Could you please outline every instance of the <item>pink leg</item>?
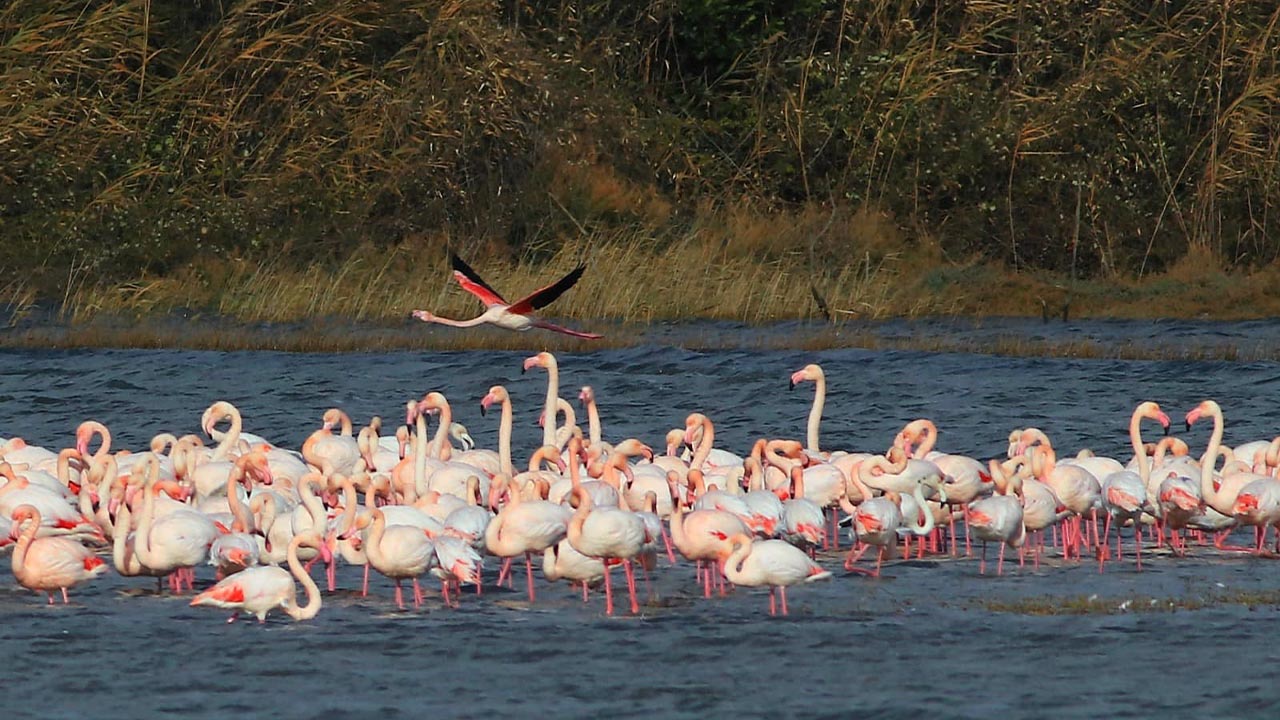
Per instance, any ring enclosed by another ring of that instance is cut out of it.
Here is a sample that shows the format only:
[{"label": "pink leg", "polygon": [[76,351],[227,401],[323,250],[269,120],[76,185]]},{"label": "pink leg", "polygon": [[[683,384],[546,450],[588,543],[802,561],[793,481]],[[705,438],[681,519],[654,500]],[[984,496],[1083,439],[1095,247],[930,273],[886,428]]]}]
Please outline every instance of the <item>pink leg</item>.
[{"label": "pink leg", "polygon": [[998,560],[997,575],[1000,576],[1002,575],[1002,570],[1005,552],[1007,544],[1002,542],[1000,545],[999,555]]},{"label": "pink leg", "polygon": [[771,587],[769,591],[769,601],[770,615],[772,616],[776,615],[776,607],[775,590]]},{"label": "pink leg", "polygon": [[441,580],[441,594],[443,598],[446,605],[451,607],[452,605],[450,601],[449,587],[449,583],[445,580]]},{"label": "pink leg", "polygon": [[606,605],[606,615],[613,616],[612,588],[611,587],[611,570],[606,562],[604,581],[605,585]]},{"label": "pink leg", "polygon": [[501,568],[499,576],[495,584],[500,587],[506,579],[508,579],[510,572],[513,558],[504,558]]},{"label": "pink leg", "polygon": [[234,612],[225,622],[229,624],[235,622],[238,618],[239,612]]},{"label": "pink leg", "polygon": [[1142,536],[1140,518],[1135,518],[1134,528],[1135,532],[1135,545],[1136,565],[1139,572],[1142,570],[1142,561],[1141,556]]},{"label": "pink leg", "polygon": [[588,584],[585,580],[581,584],[583,602],[586,603],[588,602]]},{"label": "pink leg", "polygon": [[531,603],[535,600],[534,581],[533,571],[531,561],[530,552],[525,552],[525,559],[527,578],[527,587],[529,599]]},{"label": "pink leg", "polygon": [[415,576],[412,580],[413,591],[414,595],[414,603],[416,609],[421,606],[425,599],[421,589],[419,581]]},{"label": "pink leg", "polygon": [[958,554],[958,547],[956,541],[956,527],[954,514],[952,511],[949,518],[949,531],[951,540],[950,545],[950,553],[952,557],[956,557]]},{"label": "pink leg", "polygon": [[366,562],[364,566],[363,577],[362,590],[361,597],[367,597],[368,593],[370,565]]},{"label": "pink leg", "polygon": [[778,589],[781,601],[781,612],[783,616],[789,615],[788,610],[786,596],[786,587],[781,585]]},{"label": "pink leg", "polygon": [[674,566],[677,562],[673,549],[672,543],[667,529],[666,525],[662,525],[661,532],[666,552],[670,563]]},{"label": "pink leg", "polygon": [[635,582],[634,571],[631,560],[624,560],[623,565],[630,595],[631,611],[632,615],[638,614],[639,610]]},{"label": "pink leg", "polygon": [[963,521],[965,529],[965,557],[972,557],[971,537],[970,539],[971,527],[968,518],[968,505],[967,502],[964,506],[964,510]]},{"label": "pink leg", "polygon": [[401,580],[397,578],[395,581],[395,597],[398,608],[402,610],[404,609],[404,605],[402,597],[402,593]]},{"label": "pink leg", "polygon": [[854,570],[853,566],[863,556],[870,546],[864,543],[852,548],[846,557],[844,564],[845,570]]},{"label": "pink leg", "polygon": [[987,544],[984,540],[980,562],[980,575],[985,575],[985,566],[986,548]]},{"label": "pink leg", "polygon": [[329,592],[334,592],[336,589],[336,557],[333,557],[326,565],[326,573]]}]

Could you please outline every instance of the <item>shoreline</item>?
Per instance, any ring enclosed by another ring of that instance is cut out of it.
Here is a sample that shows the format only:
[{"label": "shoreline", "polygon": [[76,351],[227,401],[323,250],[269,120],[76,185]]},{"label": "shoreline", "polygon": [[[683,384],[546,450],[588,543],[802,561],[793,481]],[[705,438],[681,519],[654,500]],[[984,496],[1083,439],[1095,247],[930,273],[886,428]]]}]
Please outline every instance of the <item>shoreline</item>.
[{"label": "shoreline", "polygon": [[1144,319],[1088,318],[1067,321],[1011,316],[987,317],[947,316],[844,320],[840,321],[798,320],[758,323],[697,319],[675,322],[630,323],[577,321],[582,327],[605,334],[600,341],[586,341],[535,330],[520,334],[491,328],[460,330],[430,326],[409,318],[397,321],[328,317],[289,322],[247,322],[224,316],[191,312],[136,316],[99,315],[84,321],[68,320],[49,310],[20,314],[0,308],[0,350],[158,349],[235,352],[350,353],[433,351],[543,351],[583,353],[646,347],[668,347],[696,351],[814,351],[843,349],[974,354],[1004,357],[1241,362],[1280,360],[1280,321],[1270,333],[1259,333],[1271,320]]}]

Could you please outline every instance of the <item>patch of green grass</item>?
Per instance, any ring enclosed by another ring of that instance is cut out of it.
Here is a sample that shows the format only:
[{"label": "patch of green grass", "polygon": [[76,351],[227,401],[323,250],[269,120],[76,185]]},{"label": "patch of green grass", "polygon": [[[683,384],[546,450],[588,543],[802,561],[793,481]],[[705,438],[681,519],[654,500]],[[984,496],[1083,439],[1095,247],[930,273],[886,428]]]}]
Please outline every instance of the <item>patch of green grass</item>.
[{"label": "patch of green grass", "polygon": [[1195,597],[1167,597],[1161,598],[1139,595],[1129,595],[1116,597],[1084,596],[1056,597],[1045,596],[1010,600],[985,600],[978,603],[982,608],[994,612],[1036,616],[1081,615],[1109,615],[1127,613],[1158,613],[1185,610],[1191,611],[1220,606],[1241,606],[1249,608],[1280,607],[1280,590],[1265,591],[1244,591],[1233,593],[1218,593]]}]

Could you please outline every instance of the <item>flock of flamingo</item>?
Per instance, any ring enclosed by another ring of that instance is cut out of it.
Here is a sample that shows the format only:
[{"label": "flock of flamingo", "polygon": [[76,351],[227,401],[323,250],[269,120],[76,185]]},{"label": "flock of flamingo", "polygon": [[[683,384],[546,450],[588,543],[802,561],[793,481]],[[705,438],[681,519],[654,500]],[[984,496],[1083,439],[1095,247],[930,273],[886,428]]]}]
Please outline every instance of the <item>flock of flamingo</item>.
[{"label": "flock of flamingo", "polygon": [[[261,623],[276,608],[297,620],[315,617],[325,597],[309,571],[323,562],[329,592],[335,591],[337,563],[364,566],[363,593],[368,594],[370,568],[395,582],[395,605],[405,608],[402,583],[409,582],[415,607],[425,600],[419,579],[428,574],[440,580],[442,601],[456,608],[465,585],[483,593],[485,558],[502,561],[493,586],[514,585],[512,563],[522,558],[528,598],[536,601],[534,557],[547,581],[565,580],[583,593],[603,585],[606,613],[614,614],[613,570],[622,567],[631,614],[639,613],[636,574],[691,561],[704,597],[734,586],[768,587],[770,614],[787,614],[787,587],[832,576],[816,560],[837,561],[844,525],[853,541],[842,563],[848,571],[877,576],[887,557],[974,554],[973,540],[982,542],[979,572],[986,573],[986,543],[999,544],[998,575],[1008,547],[1039,564],[1050,529],[1054,549],[1068,562],[1095,558],[1099,568],[1122,559],[1122,533],[1133,536],[1133,560],[1140,571],[1144,541],[1184,556],[1191,542],[1264,554],[1267,531],[1280,523],[1280,439],[1224,447],[1222,408],[1208,399],[1186,413],[1187,426],[1208,415],[1214,426],[1206,451],[1193,459],[1185,442],[1167,435],[1170,419],[1154,401],[1138,404],[1128,426],[1134,456],[1126,462],[1088,452],[1060,461],[1048,435],[1035,427],[1010,432],[1007,456],[985,461],[935,450],[937,427],[927,419],[912,421],[887,442],[887,451],[827,451],[818,444],[827,383],[819,365],[809,365],[790,376],[791,385],[815,383],[805,441],[761,438],[742,456],[716,447],[714,422],[698,412],[667,433],[661,455],[636,438],[605,441],[593,390],[580,389],[589,427],[580,430],[573,405],[561,398],[557,359],[545,351],[525,360],[523,368],[547,371],[542,444],[519,471],[512,457],[513,404],[504,386],[492,386],[480,401],[482,412],[500,406],[498,448],[478,449],[439,391],[405,403],[405,425],[387,438],[377,417],[356,434],[346,413],[331,408],[296,453],[243,430],[240,413],[229,402],[214,402],[202,415],[200,435],[157,434],[146,451],[113,450],[109,428],[90,420],[78,425],[74,447],[47,450],[14,437],[0,442],[0,545],[12,551],[12,573],[21,586],[53,596],[108,572],[155,578],[176,594],[195,589],[197,568],[213,566],[217,583],[193,595],[191,602],[255,615]],[[1230,532],[1244,525],[1255,527],[1255,542],[1240,549],[1225,545]],[[1158,422],[1167,434],[1154,444],[1141,438],[1142,421]],[[875,566],[861,558],[874,548]],[[301,605],[295,580],[306,590]]]}]

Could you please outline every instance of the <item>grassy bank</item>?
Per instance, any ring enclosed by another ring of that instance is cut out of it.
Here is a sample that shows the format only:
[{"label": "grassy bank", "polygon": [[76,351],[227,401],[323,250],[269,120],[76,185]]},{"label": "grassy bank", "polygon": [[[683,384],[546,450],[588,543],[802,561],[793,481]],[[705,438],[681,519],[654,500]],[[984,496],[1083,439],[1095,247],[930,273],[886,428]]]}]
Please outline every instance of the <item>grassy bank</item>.
[{"label": "grassy bank", "polygon": [[[464,303],[438,284],[445,242],[464,249],[513,292],[588,252],[595,267],[655,266],[635,281],[595,274],[562,310],[569,316],[632,319],[708,316],[761,320],[810,312],[809,274],[834,313],[1030,312],[1026,302],[1053,304],[1075,276],[1093,279],[1071,287],[1073,313],[1130,315],[1198,313],[1200,303],[1223,315],[1267,314],[1238,302],[1260,294],[1248,284],[1280,256],[1274,220],[1280,197],[1280,10],[1266,3],[1149,3],[1028,0],[963,3],[706,0],[647,2],[331,0],[27,0],[0,8],[0,271],[8,295],[64,304],[73,316],[191,304],[249,320],[340,312],[358,317],[390,317],[421,301],[461,313]],[[1231,269],[1211,302],[1158,284],[1178,282],[1187,264]],[[334,285],[314,300],[310,288],[324,280]]]},{"label": "grassy bank", "polygon": [[[364,246],[338,261],[298,265],[278,258],[210,260],[117,283],[97,283],[90,274],[69,274],[63,298],[46,300],[30,285],[16,280],[0,291],[0,303],[8,304],[8,329],[0,334],[0,347],[179,347],[227,350],[347,351],[417,349],[582,349],[668,342],[696,348],[755,347],[904,349],[1091,358],[1247,360],[1276,359],[1276,348],[1217,345],[1191,348],[1183,343],[1107,343],[1076,339],[1055,340],[1010,336],[982,342],[928,335],[884,338],[865,322],[891,318],[1023,316],[1047,320],[1115,318],[1191,318],[1237,320],[1280,315],[1280,271],[1227,272],[1207,258],[1188,257],[1167,270],[1141,279],[1076,279],[1047,272],[1016,272],[995,261],[952,263],[916,243],[864,242],[863,257],[841,259],[835,254],[853,238],[876,233],[878,219],[861,212],[838,216],[807,214],[725,218],[683,238],[617,237],[570,243],[542,256],[526,255],[515,263],[498,254],[476,252],[469,259],[480,274],[509,298],[519,297],[585,260],[589,269],[577,285],[549,308],[554,316],[606,334],[606,340],[594,344],[542,332],[519,334],[490,329],[464,330],[423,325],[408,316],[420,307],[448,317],[468,318],[480,312],[480,302],[455,284],[447,264],[448,238],[432,238],[388,249]],[[691,320],[719,320],[754,325],[796,320],[807,321],[788,335],[689,331],[663,336],[666,324]],[[837,239],[829,244],[801,241],[813,237]]]}]

